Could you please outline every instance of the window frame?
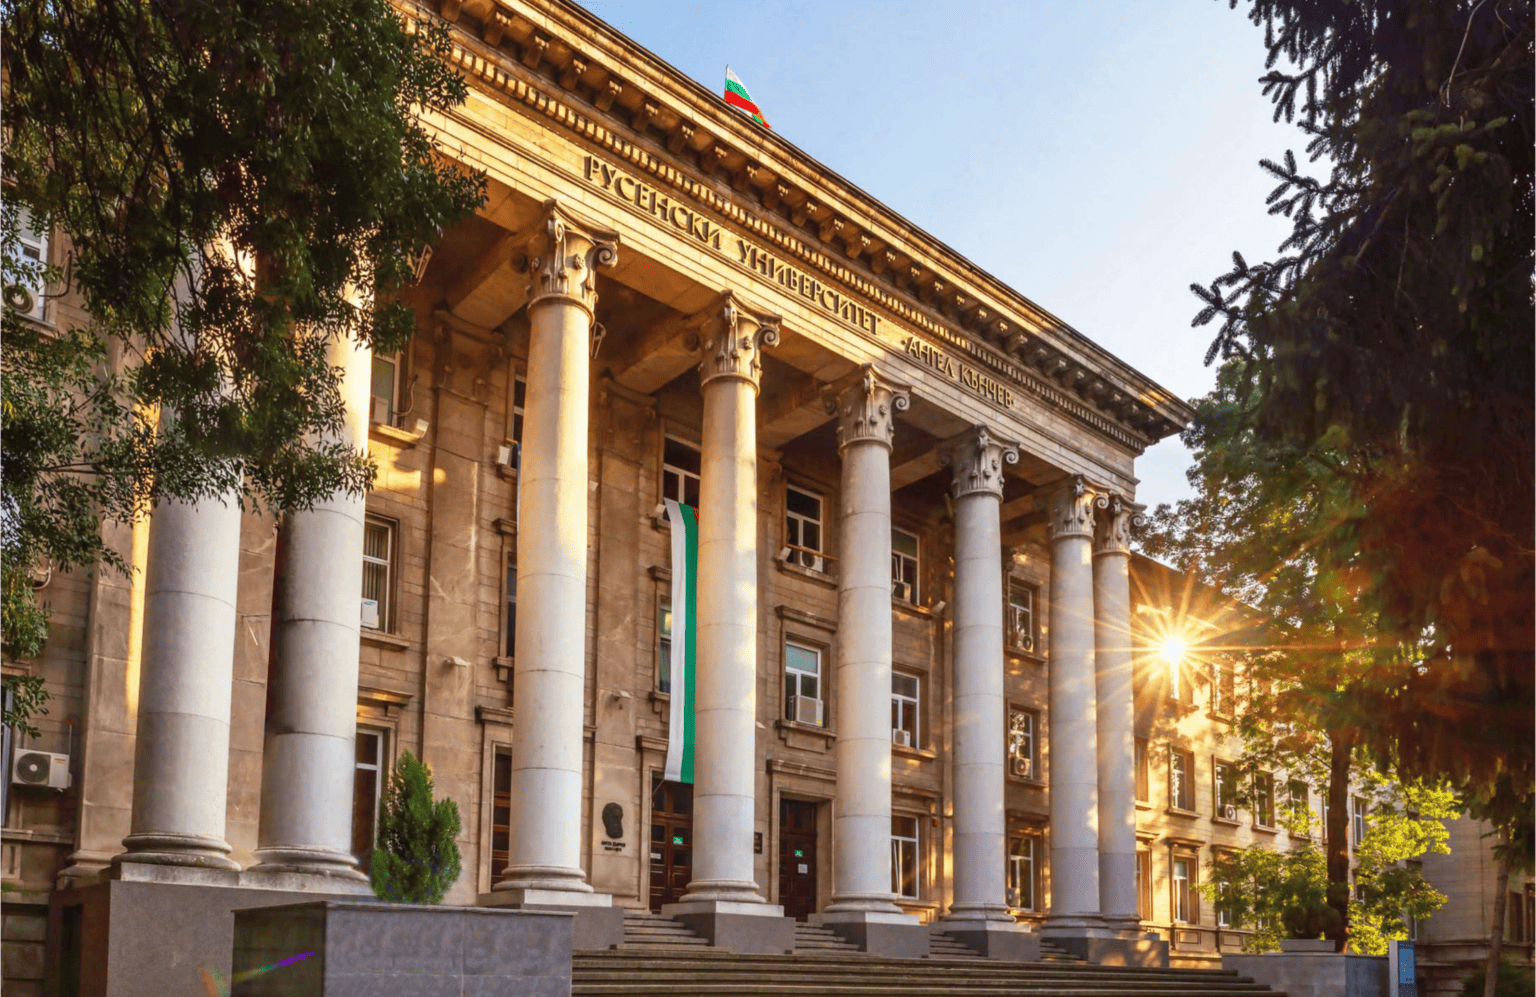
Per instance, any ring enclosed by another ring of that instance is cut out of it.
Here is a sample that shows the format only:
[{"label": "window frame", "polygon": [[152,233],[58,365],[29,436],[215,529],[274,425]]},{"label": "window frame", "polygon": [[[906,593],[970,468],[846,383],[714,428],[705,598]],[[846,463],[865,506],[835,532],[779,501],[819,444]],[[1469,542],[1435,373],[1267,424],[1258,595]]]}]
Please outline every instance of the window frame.
[{"label": "window frame", "polygon": [[[919,606],[921,597],[922,539],[918,533],[902,529],[893,524],[891,528],[892,532],[892,600],[908,605]],[[912,539],[917,553],[910,556],[895,549],[896,533]],[[898,594],[895,588],[899,585],[910,585],[910,597],[904,597]],[[909,560],[912,566],[910,583],[906,581],[905,565]]]},{"label": "window frame", "polygon": [[[354,771],[352,843],[358,869],[366,873],[371,867],[371,854],[377,843],[379,809],[392,766],[390,760],[390,729],[367,724],[357,724],[354,736]],[[372,771],[374,775],[374,787],[369,820],[372,845],[366,855],[355,854],[359,836],[357,802],[359,771]],[[378,737],[372,764],[358,760],[356,744],[364,734]]]},{"label": "window frame", "polygon": [[[784,542],[789,551],[787,562],[808,570],[826,573],[826,515],[827,497],[806,487],[786,482],[784,496],[785,534]],[[792,511],[790,507],[789,496],[792,491],[815,501],[818,508],[818,518],[813,518],[806,514]],[[805,542],[805,526],[814,523],[818,539],[818,545],[814,546]],[[796,527],[794,540],[790,537],[791,523]]]},{"label": "window frame", "polygon": [[[1042,783],[1040,743],[1041,739],[1041,710],[1009,703],[1007,710],[1005,735],[1006,743],[1007,772],[1010,777]],[[1028,730],[1022,733],[1016,730],[1014,720],[1016,716],[1028,720]],[[1028,774],[1022,774],[1017,771],[1018,762],[1027,762]],[[1020,752],[1020,747],[1027,747],[1026,751]]]},{"label": "window frame", "polygon": [[1150,738],[1135,736],[1133,742],[1133,755],[1135,768],[1134,779],[1134,801],[1140,803],[1151,805],[1150,784]]},{"label": "window frame", "polygon": [[[490,832],[485,845],[491,866],[490,877],[492,883],[497,882],[510,859],[511,759],[511,748],[493,744],[491,754]],[[497,861],[496,836],[498,828],[503,829],[507,836],[507,845],[505,862],[499,867]],[[507,770],[507,790],[505,794],[501,793],[497,781],[502,758],[506,760]],[[497,824],[497,811],[501,806],[503,794],[506,798],[507,824]]]},{"label": "window frame", "polygon": [[[1304,779],[1287,779],[1287,806],[1289,822],[1293,825],[1290,830],[1293,834],[1297,833],[1311,835],[1312,827],[1312,813],[1310,807],[1310,786]],[[1298,821],[1298,817],[1304,817],[1304,822],[1299,832],[1294,826]],[[1300,806],[1298,811],[1297,786],[1301,787]]]},{"label": "window frame", "polygon": [[1217,660],[1210,664],[1211,673],[1210,712],[1219,718],[1231,718],[1235,714],[1236,685],[1235,666],[1229,662]]},{"label": "window frame", "polygon": [[1350,799],[1351,821],[1351,846],[1359,849],[1367,829],[1367,817],[1368,809],[1367,800],[1363,797],[1352,794]]},{"label": "window frame", "polygon": [[[507,405],[507,425],[504,439],[508,442],[517,444],[520,449],[523,426],[522,422],[526,414],[526,401],[527,381],[526,377],[518,373],[514,366],[509,379]],[[518,403],[518,387],[522,387],[523,401]]]},{"label": "window frame", "polygon": [[[692,502],[687,501],[689,480],[693,482],[696,497],[701,486],[700,479],[702,471],[702,446],[676,433],[671,431],[662,433],[660,460],[659,494],[662,505],[668,498],[675,498],[679,503],[698,508],[697,498]],[[668,462],[666,454],[668,441],[676,443],[698,454],[700,466],[699,472],[690,471]],[[667,477],[670,472],[678,476],[680,494],[676,496],[669,495],[667,489]]]},{"label": "window frame", "polygon": [[[1199,883],[1199,854],[1175,849],[1170,853],[1170,891],[1171,897],[1170,920],[1173,925],[1196,925],[1200,924]],[[1180,891],[1179,864],[1184,865],[1185,869],[1183,894]],[[1185,916],[1180,918],[1181,898]]]},{"label": "window frame", "polygon": [[[394,589],[396,582],[400,533],[398,520],[367,512],[365,516],[365,552],[367,531],[370,526],[384,527],[387,539],[387,554],[382,558],[362,553],[366,584],[366,569],[369,564],[383,565],[384,579],[382,584],[377,627],[360,626],[362,630],[386,634],[393,634],[395,603]],[[360,594],[360,599],[367,598]]]},{"label": "window frame", "polygon": [[[916,814],[892,812],[890,834],[892,887],[891,892],[899,900],[920,901],[923,895],[922,856],[922,819]],[[905,893],[901,887],[903,878],[898,875],[902,870],[902,859],[906,849],[902,846],[910,844],[912,867],[912,893]],[[897,833],[897,821],[910,821],[914,833],[909,837]]]},{"label": "window frame", "polygon": [[[1239,772],[1237,764],[1213,755],[1212,779],[1213,793],[1213,817],[1225,821],[1238,821],[1236,801]],[[1229,805],[1233,807],[1233,815],[1229,817],[1223,813],[1223,808]],[[1223,778],[1224,773],[1228,778]]]},{"label": "window frame", "polygon": [[1153,896],[1152,849],[1146,846],[1138,845],[1136,853],[1136,865],[1138,914],[1141,920],[1146,921],[1153,920],[1154,913]]},{"label": "window frame", "polygon": [[799,723],[791,714],[789,703],[792,696],[804,696],[803,687],[797,679],[796,691],[792,693],[789,687],[792,672],[801,677],[811,674],[799,669],[791,669],[789,663],[789,651],[791,647],[812,653],[816,656],[817,668],[814,674],[817,695],[811,698],[821,701],[821,724],[813,726],[828,727],[828,711],[825,693],[827,658],[825,646],[798,636],[786,634],[783,641],[782,664],[784,699],[781,712],[784,721]]},{"label": "window frame", "polygon": [[[31,256],[27,249],[34,249],[37,253],[37,261],[44,269],[50,264],[51,233],[47,231],[34,232],[32,228],[32,215],[29,209],[19,203],[12,206],[18,214],[18,240],[23,256]],[[23,284],[34,294],[34,308],[28,312],[19,312],[24,318],[41,323],[48,323],[48,303],[46,281],[39,280],[35,283],[28,281]]]},{"label": "window frame", "polygon": [[[1043,838],[1039,833],[1022,832],[1010,836],[1007,854],[1006,887],[1009,905],[1012,910],[1032,914],[1044,913],[1041,902],[1041,858],[1043,854]],[[1021,879],[1028,884],[1029,904],[1018,903],[1022,896],[1016,884],[1021,880],[1019,869],[1028,869]],[[1021,853],[1020,846],[1028,846],[1028,855]]]},{"label": "window frame", "polygon": [[670,658],[672,643],[672,614],[670,594],[662,594],[657,596],[655,621],[656,639],[654,688],[657,693],[670,695]]},{"label": "window frame", "polygon": [[[403,349],[386,355],[372,354],[370,368],[370,389],[369,418],[370,424],[386,426],[393,428],[397,427],[401,413],[401,387],[404,380],[404,371],[406,355]],[[388,414],[386,419],[377,418],[376,400],[385,400],[386,396],[378,394],[375,388],[375,377],[377,373],[377,365],[384,361],[391,365],[391,382],[387,398],[388,406]]]},{"label": "window frame", "polygon": [[517,596],[517,568],[514,548],[505,553],[504,562],[502,604],[502,636],[499,649],[502,657],[508,660],[515,660],[515,632]]},{"label": "window frame", "polygon": [[[1196,802],[1194,782],[1195,777],[1193,753],[1176,745],[1170,745],[1168,759],[1168,805],[1170,809],[1186,813],[1193,813]],[[1175,793],[1174,762],[1175,757],[1184,762],[1177,789],[1187,789],[1187,806],[1181,806],[1180,795]]]},{"label": "window frame", "polygon": [[1253,774],[1253,820],[1256,827],[1275,830],[1278,826],[1275,822],[1277,814],[1274,773],[1261,770]]},{"label": "window frame", "polygon": [[[895,746],[897,730],[906,730],[906,727],[897,725],[898,713],[904,718],[910,715],[911,749],[922,749],[922,694],[923,680],[920,674],[893,669],[891,698],[892,708],[892,741]],[[897,692],[895,686],[897,679],[910,679],[915,685],[915,693],[910,696]]]},{"label": "window frame", "polygon": [[[1007,635],[1008,645],[1014,650],[1028,654],[1035,654],[1039,645],[1039,636],[1037,610],[1039,603],[1038,586],[1010,574],[1006,580],[1005,588]],[[1028,600],[1028,606],[1015,602],[1016,591],[1024,594]],[[1027,633],[1022,636],[1018,624],[1020,615],[1025,616]]]}]

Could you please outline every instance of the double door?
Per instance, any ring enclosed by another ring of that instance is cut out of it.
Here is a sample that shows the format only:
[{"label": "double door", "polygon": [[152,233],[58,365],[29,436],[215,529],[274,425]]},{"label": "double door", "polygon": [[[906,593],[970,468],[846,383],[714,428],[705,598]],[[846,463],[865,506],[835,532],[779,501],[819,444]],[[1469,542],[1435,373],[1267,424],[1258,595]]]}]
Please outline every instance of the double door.
[{"label": "double door", "polygon": [[683,895],[692,877],[691,862],[693,850],[693,785],[662,781],[653,777],[653,804],[650,843],[650,910],[659,913],[662,905],[678,902]]},{"label": "double door", "polygon": [[779,885],[778,898],[787,915],[803,922],[816,908],[817,880],[816,832],[815,825],[816,804],[812,802],[781,798],[779,837]]}]

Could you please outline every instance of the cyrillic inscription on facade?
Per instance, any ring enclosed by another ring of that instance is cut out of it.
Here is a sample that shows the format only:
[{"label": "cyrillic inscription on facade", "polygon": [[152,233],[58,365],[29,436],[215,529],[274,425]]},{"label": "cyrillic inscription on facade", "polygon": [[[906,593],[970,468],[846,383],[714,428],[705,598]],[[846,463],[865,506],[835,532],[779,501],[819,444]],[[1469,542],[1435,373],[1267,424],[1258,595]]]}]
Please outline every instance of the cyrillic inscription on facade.
[{"label": "cyrillic inscription on facade", "polygon": [[1013,405],[1013,395],[1010,388],[976,368],[956,359],[918,336],[913,335],[906,338],[903,343],[905,352],[931,368],[999,406],[1010,409]]}]

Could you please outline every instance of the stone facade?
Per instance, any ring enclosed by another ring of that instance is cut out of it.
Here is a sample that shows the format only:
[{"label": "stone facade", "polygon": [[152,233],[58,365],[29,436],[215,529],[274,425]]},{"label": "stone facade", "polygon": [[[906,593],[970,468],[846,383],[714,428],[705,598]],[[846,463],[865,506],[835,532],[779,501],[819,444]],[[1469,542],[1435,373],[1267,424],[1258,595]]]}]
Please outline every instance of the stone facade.
[{"label": "stone facade", "polygon": [[[728,937],[774,937],[783,916],[814,916],[864,939],[935,920],[984,940],[1023,923],[1060,939],[1162,936],[1176,960],[1203,964],[1239,943],[1195,890],[1214,848],[1287,841],[1287,834],[1216,810],[1213,765],[1238,750],[1208,676],[1173,670],[1152,652],[1147,624],[1175,604],[1163,571],[1128,556],[1137,455],[1190,419],[1186,404],[587,14],[558,0],[445,2],[407,12],[453,23],[452,59],[472,82],[467,105],[433,121],[445,151],[489,176],[490,200],[479,215],[446,234],[410,295],[419,334],[401,357],[345,355],[350,441],[375,458],[379,479],[363,504],[340,498],[279,524],[247,513],[198,532],[199,515],[160,509],[149,523],[108,529],[138,572],[53,577],[41,593],[54,606],[54,637],[39,660],[9,667],[45,675],[53,700],[34,749],[69,754],[70,788],[11,787],[5,816],[4,879],[21,890],[5,912],[6,992],[39,992],[45,964],[43,917],[54,891],[112,877],[337,894],[360,891],[378,785],[401,750],[417,752],[461,811],[464,870],[447,903],[577,909],[577,943],[615,907],[668,908]],[[667,497],[701,507],[697,776],[692,793],[656,785],[668,742],[671,693],[663,683],[672,570]],[[195,645],[158,640],[196,615],[153,587],[174,567],[208,588],[225,630],[199,629]],[[48,322],[78,321],[68,296],[49,302]],[[1169,786],[1174,749],[1187,764],[1183,797]],[[196,723],[180,706],[198,682]]]}]

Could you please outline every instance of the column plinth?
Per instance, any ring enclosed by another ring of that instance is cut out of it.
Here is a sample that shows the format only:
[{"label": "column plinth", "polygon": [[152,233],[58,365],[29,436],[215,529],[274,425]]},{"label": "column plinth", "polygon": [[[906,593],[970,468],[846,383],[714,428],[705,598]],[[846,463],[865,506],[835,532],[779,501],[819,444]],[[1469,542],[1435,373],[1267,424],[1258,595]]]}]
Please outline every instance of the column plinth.
[{"label": "column plinth", "polygon": [[1095,493],[1081,476],[1073,476],[1051,499],[1050,519],[1052,548],[1049,687],[1052,903],[1044,933],[1082,934],[1085,929],[1101,928],[1099,886],[1097,699],[1095,667],[1096,641],[1091,550]]},{"label": "column plinth", "polygon": [[953,900],[945,922],[987,921],[1014,923],[1006,902],[1004,872],[1006,867],[1004,637],[1000,511],[1004,464],[1019,461],[1017,448],[993,439],[984,427],[977,426],[943,456],[952,469],[955,506],[955,548],[953,689],[955,782],[954,797]]},{"label": "column plinth", "polygon": [[1093,595],[1095,623],[1097,713],[1099,892],[1101,914],[1110,925],[1139,934],[1140,917],[1136,890],[1135,746],[1129,567],[1131,526],[1143,521],[1142,508],[1114,495],[1100,495],[1094,503],[1101,512],[1093,546]]}]

